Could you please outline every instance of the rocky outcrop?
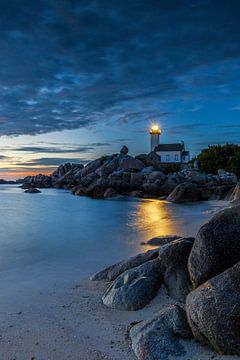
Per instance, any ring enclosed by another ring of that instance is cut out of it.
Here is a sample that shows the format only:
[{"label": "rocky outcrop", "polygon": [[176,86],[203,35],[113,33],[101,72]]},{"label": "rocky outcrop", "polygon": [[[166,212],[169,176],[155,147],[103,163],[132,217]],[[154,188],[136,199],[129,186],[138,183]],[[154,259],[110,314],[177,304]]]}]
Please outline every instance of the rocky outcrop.
[{"label": "rocky outcrop", "polygon": [[198,233],[189,257],[188,266],[190,275],[193,285],[195,288],[215,276],[237,263],[240,259],[240,206],[226,209],[220,212],[204,225],[200,229]]},{"label": "rocky outcrop", "polygon": [[142,308],[152,300],[155,296],[160,287],[161,283],[162,272],[161,265],[159,259],[155,259],[146,262],[139,266],[132,269],[126,271],[117,277],[115,281],[111,285],[103,296],[102,300],[105,305],[111,308],[121,310],[137,310]]},{"label": "rocky outcrop", "polygon": [[160,156],[155,152],[154,151],[150,152],[147,156],[146,154],[145,162],[147,166],[151,166],[155,167],[155,168],[159,166],[160,162]]},{"label": "rocky outcrop", "polygon": [[181,238],[183,236],[173,235],[170,235],[166,236],[161,236],[152,238],[147,241],[146,244],[153,246],[162,246],[167,244],[173,241]]},{"label": "rocky outcrop", "polygon": [[192,290],[192,287],[187,266],[188,262],[188,258],[194,242],[194,238],[181,238],[163,246],[159,250],[159,259],[163,268],[164,278],[164,282],[168,291],[169,295],[179,301],[184,302],[188,293]]},{"label": "rocky outcrop", "polygon": [[197,340],[214,348],[218,353],[227,355],[232,354],[240,355],[240,271],[240,262],[228,269],[224,272],[205,283],[187,296],[187,310],[188,320],[194,335]]},{"label": "rocky outcrop", "polygon": [[230,201],[230,205],[233,206],[240,205],[240,183],[237,183],[236,187],[234,189],[233,193],[231,195]]},{"label": "rocky outcrop", "polygon": [[[130,330],[133,349],[139,360],[172,359],[185,354],[182,344],[178,337],[190,338],[194,334],[195,339],[210,346],[220,354],[233,354],[240,355],[240,290],[240,205],[225,209],[216,215],[199,230],[196,238],[182,238],[174,240],[170,237],[160,237],[158,241],[159,248],[110,267],[93,276],[93,280],[114,280],[102,298],[104,304],[112,309],[125,310],[138,310],[148,304],[156,295],[163,296],[164,304],[175,303],[162,309],[159,313],[149,320],[141,322]],[[186,301],[188,324],[184,311]],[[158,292],[162,284],[163,288]],[[168,290],[168,296],[164,291]]]},{"label": "rocky outcrop", "polygon": [[152,260],[158,257],[159,254],[158,249],[153,249],[155,250],[150,250],[144,253],[141,253],[135,256],[108,267],[93,275],[91,278],[92,281],[111,281],[115,280],[118,276],[127,270],[137,267],[143,264],[148,261]]},{"label": "rocky outcrop", "polygon": [[196,183],[183,183],[176,186],[176,187],[172,192],[167,198],[168,201],[178,203],[188,202],[192,202],[199,201],[200,199],[200,191]]},{"label": "rocky outcrop", "polygon": [[139,160],[131,157],[125,157],[119,161],[119,167],[120,171],[122,169],[125,171],[140,171],[144,168],[144,164]]},{"label": "rocky outcrop", "polygon": [[126,154],[124,155],[128,154],[128,147],[124,145],[121,149],[120,152],[122,154]]},{"label": "rocky outcrop", "polygon": [[179,337],[186,338],[192,338],[192,333],[187,321],[185,311],[177,305],[169,305],[156,314],[149,320],[141,322],[130,330],[130,335],[132,342],[132,347],[136,355],[139,360],[168,360],[171,356],[171,359],[185,355],[185,351],[183,345],[179,342]]},{"label": "rocky outcrop", "polygon": [[40,193],[41,193],[41,191],[35,188],[29,187],[31,188],[29,188],[23,192],[33,194]]},{"label": "rocky outcrop", "polygon": [[238,180],[237,176],[235,174],[224,171],[226,170],[220,169],[218,171],[218,175],[220,179],[221,182],[227,184],[236,184]]},{"label": "rocky outcrop", "polygon": [[107,188],[103,195],[104,198],[112,198],[122,196],[113,188]]},{"label": "rocky outcrop", "polygon": [[43,188],[51,188],[52,186],[52,180],[51,176],[50,176],[39,174],[40,175],[33,176],[29,176],[25,178],[24,179],[23,183],[22,187],[23,186],[26,184],[30,185],[30,187]]},{"label": "rocky outcrop", "polygon": [[159,154],[152,152],[148,154],[143,154],[133,157],[128,154],[128,148],[124,145],[119,153],[101,157],[86,164],[87,165],[66,163],[60,166],[50,175],[39,175],[26,177],[23,181],[23,186],[30,185],[31,187],[46,188],[51,187],[69,189],[76,195],[83,195],[102,198],[107,198],[108,192],[104,195],[108,188],[113,189],[117,194],[127,196],[167,198],[169,201],[178,202],[182,202],[215,199],[227,199],[232,192],[237,181],[237,177],[233,174],[220,170],[217,175],[205,174],[190,164],[186,165],[182,164],[178,165],[174,164],[161,164]]}]

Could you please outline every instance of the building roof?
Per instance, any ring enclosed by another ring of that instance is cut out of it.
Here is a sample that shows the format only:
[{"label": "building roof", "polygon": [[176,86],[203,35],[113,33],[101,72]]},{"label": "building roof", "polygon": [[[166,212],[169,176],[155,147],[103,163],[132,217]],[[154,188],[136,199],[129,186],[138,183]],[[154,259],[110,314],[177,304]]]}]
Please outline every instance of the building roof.
[{"label": "building roof", "polygon": [[184,147],[184,143],[178,143],[176,144],[159,144],[159,145],[155,147],[155,151],[184,151],[185,145]]}]

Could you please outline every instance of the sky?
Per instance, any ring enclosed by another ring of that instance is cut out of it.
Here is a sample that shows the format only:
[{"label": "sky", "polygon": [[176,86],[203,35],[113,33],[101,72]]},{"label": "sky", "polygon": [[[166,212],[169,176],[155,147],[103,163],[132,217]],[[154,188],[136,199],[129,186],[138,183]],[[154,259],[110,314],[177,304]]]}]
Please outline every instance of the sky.
[{"label": "sky", "polygon": [[170,143],[183,141],[193,157],[210,144],[239,143],[240,135],[240,2],[235,0],[45,0],[0,0],[0,178],[17,178],[36,173],[48,173],[63,162],[86,162],[99,156],[116,152],[126,143],[131,155],[150,152],[149,126],[153,123],[158,123],[162,129],[161,142]]}]

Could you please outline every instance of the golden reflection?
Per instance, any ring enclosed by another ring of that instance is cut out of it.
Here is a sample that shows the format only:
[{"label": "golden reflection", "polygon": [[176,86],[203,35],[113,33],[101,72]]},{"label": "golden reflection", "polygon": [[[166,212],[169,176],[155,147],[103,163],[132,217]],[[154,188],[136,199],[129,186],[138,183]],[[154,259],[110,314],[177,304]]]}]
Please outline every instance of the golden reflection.
[{"label": "golden reflection", "polygon": [[138,231],[143,232],[143,237],[144,235],[146,241],[151,238],[158,236],[165,235],[174,235],[179,231],[177,224],[176,219],[174,219],[174,215],[168,202],[164,201],[154,200],[148,200],[139,202],[135,212],[131,220],[131,226],[136,227]]}]

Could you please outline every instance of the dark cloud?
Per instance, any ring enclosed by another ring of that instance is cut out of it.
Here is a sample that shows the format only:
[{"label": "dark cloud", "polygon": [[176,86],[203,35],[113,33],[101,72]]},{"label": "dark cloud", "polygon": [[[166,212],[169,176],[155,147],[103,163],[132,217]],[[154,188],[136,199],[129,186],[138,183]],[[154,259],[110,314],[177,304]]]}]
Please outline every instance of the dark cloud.
[{"label": "dark cloud", "polygon": [[130,122],[131,123],[138,123],[143,121],[144,120],[151,120],[153,121],[161,117],[166,117],[166,116],[171,114],[170,112],[144,111],[140,111],[138,112],[133,112],[124,114],[119,117],[118,120],[119,123],[123,123],[125,124]]},{"label": "dark cloud", "polygon": [[[96,142],[85,144],[79,145],[70,143],[58,142],[39,142],[40,145],[23,145],[18,147],[14,146],[7,146],[0,148],[0,151],[20,152],[33,153],[38,153],[61,154],[68,154],[75,153],[79,154],[84,153],[89,153],[95,151],[99,148],[103,148],[111,146],[111,143],[103,142]],[[2,158],[7,158],[7,156],[2,156]]]},{"label": "dark cloud", "polygon": [[66,149],[67,148],[48,147],[28,146],[24,146],[26,147],[20,147],[13,150],[16,151],[22,152],[37,153],[50,153],[50,154],[54,153],[58,154],[65,153],[85,153],[92,152],[95,148],[89,146],[72,148]]},{"label": "dark cloud", "polygon": [[41,166],[50,167],[55,167],[60,165],[64,163],[85,163],[90,160],[83,158],[61,158],[50,157],[46,158],[40,158],[34,159],[28,162],[21,162],[17,163],[18,166],[25,167],[23,166],[35,167],[39,165]]},{"label": "dark cloud", "polygon": [[89,145],[76,146],[66,147],[63,145],[58,147],[36,146],[25,146],[19,147],[14,148],[14,151],[22,152],[35,153],[42,153],[57,154],[78,153],[78,154],[82,153],[86,153],[93,152],[98,147],[103,147],[110,146],[110,144],[108,143],[92,143],[91,146]]},{"label": "dark cloud", "polygon": [[122,123],[149,120],[153,114],[165,113],[159,110],[159,103],[179,98],[190,99],[205,96],[221,94],[230,88],[237,92],[238,86],[240,47],[239,37],[240,33],[239,23],[240,5],[238,1],[204,0],[133,0],[129,1],[85,0],[43,0],[39,1],[25,0],[0,0],[0,7],[0,135],[38,134],[69,129],[94,126],[99,123],[108,120]]},{"label": "dark cloud", "polygon": [[166,132],[169,134],[174,135],[186,135],[186,133],[190,132],[192,136],[199,132],[199,128],[200,129],[206,125],[207,124],[201,123],[193,123],[191,124],[183,124],[168,128],[166,128]]}]

